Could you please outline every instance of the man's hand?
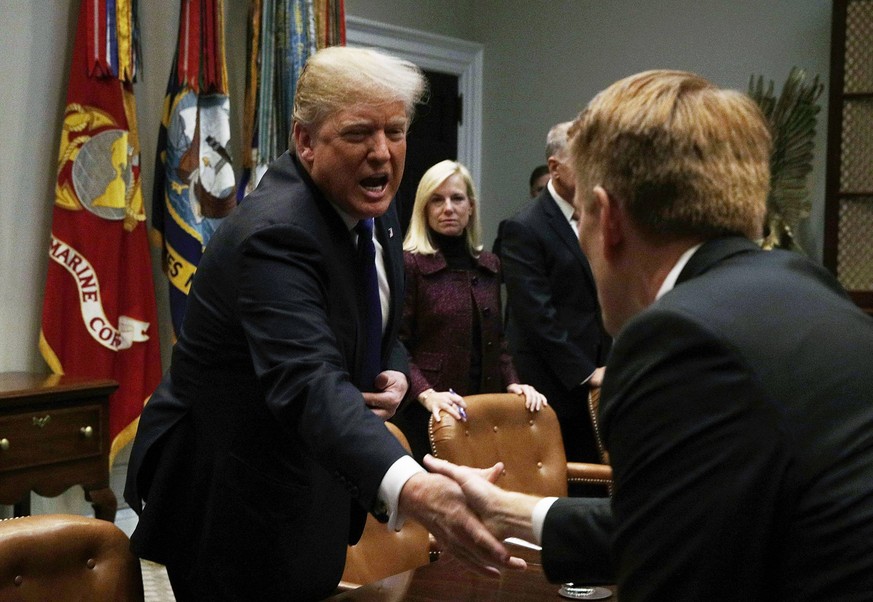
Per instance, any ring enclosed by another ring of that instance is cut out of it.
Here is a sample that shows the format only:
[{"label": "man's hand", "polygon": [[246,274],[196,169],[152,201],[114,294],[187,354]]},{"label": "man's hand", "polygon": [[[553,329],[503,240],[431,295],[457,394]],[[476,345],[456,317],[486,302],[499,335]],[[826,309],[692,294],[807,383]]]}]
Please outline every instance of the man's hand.
[{"label": "man's hand", "polygon": [[501,540],[510,537],[518,537],[537,544],[531,522],[534,507],[541,498],[529,495],[506,491],[493,484],[502,471],[503,465],[499,463],[488,469],[476,469],[464,466],[460,466],[436,458],[428,454],[424,458],[424,466],[432,472],[447,476],[460,485],[469,506],[478,516],[491,533]]},{"label": "man's hand", "polygon": [[378,392],[362,392],[366,405],[385,422],[393,416],[408,390],[408,381],[403,373],[391,370],[387,370],[378,374],[374,383]]},{"label": "man's hand", "polygon": [[[410,478],[404,485],[400,495],[399,510],[401,514],[417,521],[430,531],[445,551],[464,561],[471,570],[489,576],[499,576],[499,569],[523,570],[527,567],[524,560],[511,556],[503,544],[493,536],[467,505],[463,491],[458,483],[445,476],[437,474],[419,473]],[[486,479],[480,477],[483,483],[490,484]]]}]

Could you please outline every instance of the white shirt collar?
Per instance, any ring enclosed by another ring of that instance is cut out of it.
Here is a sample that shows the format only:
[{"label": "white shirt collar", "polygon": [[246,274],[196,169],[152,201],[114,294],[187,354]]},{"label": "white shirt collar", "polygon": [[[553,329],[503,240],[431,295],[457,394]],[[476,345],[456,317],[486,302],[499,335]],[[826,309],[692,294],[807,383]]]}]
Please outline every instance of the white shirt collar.
[{"label": "white shirt collar", "polygon": [[655,298],[656,300],[674,288],[676,282],[682,270],[693,255],[702,245],[702,242],[685,251],[679,258],[675,265],[670,271],[663,282]]},{"label": "white shirt collar", "polygon": [[349,231],[351,231],[357,225],[360,220],[350,215],[339,207],[339,206],[331,202],[331,206],[333,207],[344,223]]},{"label": "white shirt collar", "polygon": [[555,200],[560,210],[569,223],[570,222],[574,211],[572,204],[560,196],[554,188],[551,178],[547,184],[547,187],[550,193]]}]

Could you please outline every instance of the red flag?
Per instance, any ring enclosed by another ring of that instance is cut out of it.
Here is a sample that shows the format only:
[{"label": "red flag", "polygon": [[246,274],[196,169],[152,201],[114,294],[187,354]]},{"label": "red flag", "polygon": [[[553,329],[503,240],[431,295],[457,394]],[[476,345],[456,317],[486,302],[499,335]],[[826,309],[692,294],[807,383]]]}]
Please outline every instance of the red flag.
[{"label": "red flag", "polygon": [[42,355],[54,373],[110,378],[120,383],[110,402],[110,463],[124,446],[132,440],[143,404],[160,380],[161,374],[156,305],[140,177],[140,160],[132,82],[89,68],[88,32],[100,31],[100,10],[94,10],[95,0],[83,0],[80,8],[60,148],[40,343]]}]

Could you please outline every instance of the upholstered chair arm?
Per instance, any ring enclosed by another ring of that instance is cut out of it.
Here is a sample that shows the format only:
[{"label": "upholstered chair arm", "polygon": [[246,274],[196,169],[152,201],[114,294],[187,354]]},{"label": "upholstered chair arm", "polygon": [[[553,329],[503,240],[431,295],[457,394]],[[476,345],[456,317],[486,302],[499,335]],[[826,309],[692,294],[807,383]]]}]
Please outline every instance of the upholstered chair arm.
[{"label": "upholstered chair arm", "polygon": [[569,482],[574,483],[596,484],[611,487],[612,481],[612,470],[611,466],[605,464],[601,464],[574,462],[567,462],[567,477]]}]

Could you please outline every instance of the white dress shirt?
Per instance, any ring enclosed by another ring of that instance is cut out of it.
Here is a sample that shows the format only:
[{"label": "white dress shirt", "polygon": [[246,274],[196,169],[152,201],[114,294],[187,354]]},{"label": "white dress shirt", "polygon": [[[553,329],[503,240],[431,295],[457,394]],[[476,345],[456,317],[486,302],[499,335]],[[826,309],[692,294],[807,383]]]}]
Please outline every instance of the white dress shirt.
[{"label": "white dress shirt", "polygon": [[550,193],[555,200],[558,207],[561,212],[567,220],[574,234],[578,240],[579,235],[578,220],[574,219],[573,217],[575,210],[571,202],[565,199],[558,194],[551,180],[548,181],[547,186]]}]

